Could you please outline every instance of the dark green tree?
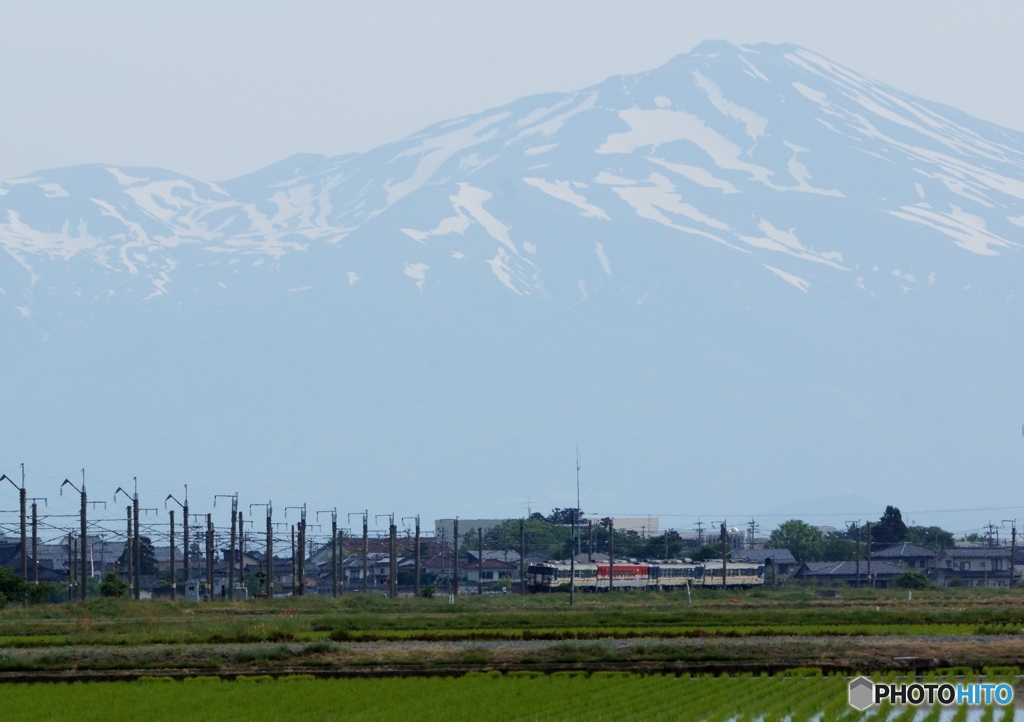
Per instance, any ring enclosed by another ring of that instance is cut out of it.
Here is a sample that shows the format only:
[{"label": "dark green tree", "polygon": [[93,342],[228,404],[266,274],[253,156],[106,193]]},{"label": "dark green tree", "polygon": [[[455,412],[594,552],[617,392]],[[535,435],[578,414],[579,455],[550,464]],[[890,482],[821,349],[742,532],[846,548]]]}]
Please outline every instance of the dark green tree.
[{"label": "dark green tree", "polygon": [[820,530],[802,521],[794,519],[784,522],[776,529],[772,531],[767,546],[771,548],[784,548],[789,550],[799,562],[821,560],[824,544],[824,536]]},{"label": "dark green tree", "polygon": [[[821,549],[818,560],[823,561],[852,561],[856,560],[856,543],[844,538],[841,534],[833,535],[831,534],[824,537],[822,542]],[[862,557],[865,552],[862,545]]]},{"label": "dark green tree", "polygon": [[[139,536],[139,545],[140,573],[145,575],[156,574],[158,569],[157,562],[153,545],[149,537],[143,536]],[[118,567],[121,569],[127,569],[127,563],[128,545],[118,560]]]},{"label": "dark green tree", "polygon": [[951,548],[955,546],[953,534],[937,526],[908,526],[905,540],[919,545],[937,549]]},{"label": "dark green tree", "polygon": [[900,510],[896,507],[889,505],[878,522],[872,527],[872,542],[882,545],[895,544],[905,541],[907,534],[907,525],[903,522]]},{"label": "dark green tree", "polygon": [[573,511],[577,512],[576,517],[577,521],[582,520],[582,511],[571,508],[554,508],[546,519],[549,523],[554,524],[571,525],[573,520]]},{"label": "dark green tree", "polygon": [[6,566],[0,566],[0,594],[8,601],[24,601],[27,597],[27,585],[22,577]]},{"label": "dark green tree", "polygon": [[123,597],[128,595],[129,589],[128,583],[113,572],[109,572],[104,576],[100,586],[100,594],[104,597]]},{"label": "dark green tree", "polygon": [[910,570],[895,577],[891,584],[896,588],[913,590],[914,589],[926,589],[933,586],[931,580],[922,572],[915,570]]},{"label": "dark green tree", "polygon": [[721,559],[721,549],[720,545],[706,545],[689,556],[694,561],[702,562],[717,559]]}]

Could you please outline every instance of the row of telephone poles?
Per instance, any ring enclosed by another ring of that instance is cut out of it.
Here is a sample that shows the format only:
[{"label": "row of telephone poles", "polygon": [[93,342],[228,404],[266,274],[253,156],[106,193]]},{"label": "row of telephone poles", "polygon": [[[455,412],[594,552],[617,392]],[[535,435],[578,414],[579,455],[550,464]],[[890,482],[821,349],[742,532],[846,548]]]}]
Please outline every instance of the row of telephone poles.
[{"label": "row of telephone poles", "polygon": [[[169,515],[167,536],[170,546],[171,599],[178,595],[178,540],[181,539],[182,582],[187,586],[192,580],[197,561],[205,567],[205,598],[212,598],[216,558],[217,536],[212,513],[205,513],[205,520],[190,511],[187,484],[183,500],[169,493],[163,503]],[[69,595],[84,600],[88,592],[86,581],[89,577],[89,543],[90,529],[121,535],[99,525],[113,521],[108,518],[90,520],[90,509],[107,508],[106,501],[89,499],[85,472],[82,468],[80,481],[63,480],[59,489],[61,497],[68,487],[79,495],[79,530],[62,530],[67,533]],[[129,583],[131,596],[140,600],[142,591],[142,517],[159,510],[141,506],[137,478],[133,478],[131,491],[117,486],[112,501],[122,496],[128,501],[123,535],[126,542],[124,571]],[[37,502],[48,503],[46,498],[28,497],[23,464],[20,485],[5,474],[0,474],[0,483],[9,482],[18,490],[20,506],[20,572],[26,582],[39,582],[39,519]],[[214,495],[213,507],[222,499],[230,500],[230,526],[226,553],[227,577],[224,596],[235,600],[238,584],[244,583],[245,519],[236,493]],[[284,517],[291,511],[299,511],[297,523],[291,524],[290,554],[292,570],[292,595],[301,595],[305,593],[307,546],[312,555],[313,541],[308,536],[308,528],[321,526],[307,523],[307,506],[285,506]],[[275,577],[274,562],[275,531],[289,522],[275,522],[273,502],[249,504],[250,516],[255,507],[264,507],[266,512],[264,568],[259,576],[260,596],[272,597]],[[330,514],[331,524],[329,542],[333,597],[343,593],[342,575],[344,532],[338,525],[337,508],[315,512],[317,521],[324,514]],[[398,538],[395,514],[383,515],[389,519],[390,596],[397,597],[398,556]],[[362,523],[362,589],[368,592],[369,568],[369,513],[364,510],[347,516],[359,515]],[[415,523],[415,591],[419,594],[421,579],[421,533],[419,516],[402,518]],[[33,571],[29,573],[28,502],[31,502],[31,552]],[[197,560],[193,535],[197,533],[202,537],[203,548]],[[175,514],[180,508],[180,538]]]}]

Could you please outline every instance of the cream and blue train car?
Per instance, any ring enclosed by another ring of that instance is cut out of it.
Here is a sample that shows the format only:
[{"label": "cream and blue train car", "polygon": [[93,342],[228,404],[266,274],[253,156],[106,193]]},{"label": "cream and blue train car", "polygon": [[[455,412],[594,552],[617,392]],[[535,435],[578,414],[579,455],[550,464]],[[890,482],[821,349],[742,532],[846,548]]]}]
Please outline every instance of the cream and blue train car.
[{"label": "cream and blue train car", "polygon": [[[764,564],[737,562],[726,562],[725,570],[725,588],[746,588],[764,586]],[[722,588],[723,568],[721,561],[710,560],[704,565],[703,574],[700,586],[707,588]]]},{"label": "cream and blue train car", "polygon": [[675,560],[656,560],[648,562],[648,587],[666,591],[684,587],[688,585],[693,586],[700,586],[703,578],[704,564]]},{"label": "cream and blue train car", "polygon": [[555,561],[532,564],[527,567],[527,588],[530,593],[549,592],[563,585],[568,585],[575,570],[575,585],[578,590],[585,591],[592,591],[597,589],[598,565],[590,563],[577,563],[574,571],[569,562]]}]

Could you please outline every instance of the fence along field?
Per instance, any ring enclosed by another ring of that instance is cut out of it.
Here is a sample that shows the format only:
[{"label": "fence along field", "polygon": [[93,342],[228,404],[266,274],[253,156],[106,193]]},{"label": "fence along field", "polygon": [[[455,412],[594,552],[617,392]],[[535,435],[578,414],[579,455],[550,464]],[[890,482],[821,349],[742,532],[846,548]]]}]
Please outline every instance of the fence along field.
[{"label": "fence along field", "polygon": [[[322,680],[300,677],[275,679],[256,677],[225,681],[215,678],[196,678],[179,682],[153,679],[127,683],[20,684],[3,687],[3,718],[11,720],[67,720],[71,709],[79,721],[131,718],[151,720],[177,720],[185,718],[236,720],[310,720],[357,719],[361,720],[432,719],[480,722],[491,720],[638,720],[671,719],[721,721],[736,720],[790,721],[821,720],[966,720],[968,710],[880,706],[861,713],[847,706],[847,678],[794,669],[786,675],[689,676],[613,674],[473,674],[457,677]],[[1007,722],[1015,719],[1014,708],[972,708],[971,719]],[[1016,678],[1013,669],[985,677],[990,681]],[[926,680],[946,680],[946,675],[929,675]],[[977,679],[971,675],[955,678],[960,681]]]}]

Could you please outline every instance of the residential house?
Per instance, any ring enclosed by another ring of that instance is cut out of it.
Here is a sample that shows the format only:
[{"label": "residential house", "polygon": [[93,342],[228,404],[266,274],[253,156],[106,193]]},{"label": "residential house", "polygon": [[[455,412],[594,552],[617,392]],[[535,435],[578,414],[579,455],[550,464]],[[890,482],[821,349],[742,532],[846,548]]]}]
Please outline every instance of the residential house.
[{"label": "residential house", "polygon": [[936,554],[935,550],[908,542],[905,542],[870,553],[872,561],[883,561],[901,564],[910,568],[931,574],[935,567]]},{"label": "residential house", "polygon": [[799,563],[788,549],[745,549],[733,553],[730,557],[733,561],[756,563],[765,566],[767,576],[771,574],[770,567],[774,564],[774,573],[779,577],[787,577],[797,570]]},{"label": "residential house", "polygon": [[483,568],[481,572],[481,563],[477,561],[466,566],[466,582],[474,586],[481,578],[484,585],[495,586],[505,580],[511,582],[518,581],[519,569],[518,563],[510,563],[495,559],[489,559],[485,558],[482,563]]},{"label": "residential house", "polygon": [[[833,584],[840,583],[856,585],[858,577],[858,566],[856,562],[846,561],[844,562],[803,562],[795,573],[795,578],[822,584]],[[872,562],[870,579],[868,573],[866,561],[862,561],[859,565],[861,587],[887,588],[892,582],[894,578],[906,572],[908,568],[889,562]]]},{"label": "residential house", "polygon": [[[1009,586],[1011,561],[1011,548],[999,547],[952,548],[941,550],[935,558],[933,579],[938,586],[997,587]],[[1014,568],[1015,584],[1019,583],[1023,569],[1024,553],[1018,549]]]},{"label": "residential house", "polygon": [[[509,563],[519,563],[519,552],[510,550],[490,550],[486,549],[482,551],[484,559],[494,559]],[[480,556],[480,552],[477,548],[470,550],[466,550],[466,559],[468,564],[472,564],[476,563]]]}]

